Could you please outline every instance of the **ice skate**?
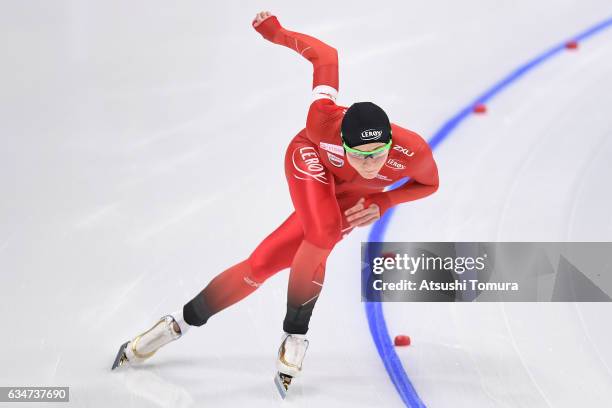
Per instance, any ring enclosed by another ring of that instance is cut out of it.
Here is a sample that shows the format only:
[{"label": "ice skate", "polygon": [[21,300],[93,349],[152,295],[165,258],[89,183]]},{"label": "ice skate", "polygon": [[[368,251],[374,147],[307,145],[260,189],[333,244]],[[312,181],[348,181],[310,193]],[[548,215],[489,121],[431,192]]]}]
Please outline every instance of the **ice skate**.
[{"label": "ice skate", "polygon": [[153,327],[129,341],[121,345],[111,369],[114,369],[126,363],[133,365],[140,364],[155,354],[158,349],[172,341],[176,340],[182,335],[180,327],[176,320],[170,314],[161,318]]},{"label": "ice skate", "polygon": [[285,333],[282,338],[278,353],[277,364],[277,373],[275,377],[275,383],[282,398],[285,398],[289,387],[293,378],[298,376],[301,372],[302,368],[302,363],[309,343],[305,335]]}]

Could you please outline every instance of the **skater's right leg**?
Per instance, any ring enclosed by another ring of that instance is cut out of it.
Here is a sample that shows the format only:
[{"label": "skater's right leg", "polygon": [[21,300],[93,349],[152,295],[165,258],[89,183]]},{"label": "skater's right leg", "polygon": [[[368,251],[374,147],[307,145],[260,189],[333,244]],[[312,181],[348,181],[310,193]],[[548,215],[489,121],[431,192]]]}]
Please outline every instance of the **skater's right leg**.
[{"label": "skater's right leg", "polygon": [[298,248],[302,242],[303,234],[303,229],[295,213],[293,213],[274,231],[264,239],[247,259],[229,268],[218,275],[197,295],[183,307],[183,314],[186,323],[193,326],[201,326],[213,315],[226,308],[236,303],[256,290],[263,282],[276,273],[289,267]]},{"label": "skater's right leg", "polygon": [[289,267],[296,251],[302,241],[303,231],[295,212],[288,219],[265,239],[247,259],[229,268],[218,275],[193,299],[180,310],[170,315],[162,317],[153,327],[122,345],[113,365],[113,369],[126,362],[133,364],[138,364],[143,362],[154,354],[160,347],[184,335],[190,326],[201,326],[214,314],[239,301],[254,291],[268,278],[279,271]]}]

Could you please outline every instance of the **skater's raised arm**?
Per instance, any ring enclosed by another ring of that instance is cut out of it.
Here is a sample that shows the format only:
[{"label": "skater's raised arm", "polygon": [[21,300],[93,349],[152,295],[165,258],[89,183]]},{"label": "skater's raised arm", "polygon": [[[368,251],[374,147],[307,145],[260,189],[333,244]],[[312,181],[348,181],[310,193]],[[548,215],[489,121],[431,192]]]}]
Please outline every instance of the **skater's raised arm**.
[{"label": "skater's raised arm", "polygon": [[424,142],[419,149],[415,152],[409,168],[406,173],[410,180],[400,187],[394,190],[373,194],[369,196],[367,202],[377,204],[379,208],[381,217],[389,208],[401,203],[420,199],[430,195],[437,191],[439,185],[438,170],[430,148],[428,144]]},{"label": "skater's raised arm", "polygon": [[319,86],[326,86],[333,89],[327,89],[331,96],[337,94],[339,85],[338,74],[338,57],[336,49],[313,37],[296,32],[290,31],[282,27],[277,18],[269,12],[260,12],[256,16],[252,23],[253,27],[266,39],[276,44],[282,45],[295,51],[312,63],[313,67],[313,89]]},{"label": "skater's raised arm", "polygon": [[287,30],[281,26],[277,18],[268,12],[262,12],[257,14],[252,24],[255,29],[266,39],[272,42],[293,49],[313,64],[313,81],[312,85],[313,99],[309,109],[306,126],[308,138],[317,144],[325,135],[341,132],[338,127],[336,130],[337,119],[343,115],[343,108],[335,104],[339,88],[338,65],[338,54],[336,49],[313,37],[303,34]]}]

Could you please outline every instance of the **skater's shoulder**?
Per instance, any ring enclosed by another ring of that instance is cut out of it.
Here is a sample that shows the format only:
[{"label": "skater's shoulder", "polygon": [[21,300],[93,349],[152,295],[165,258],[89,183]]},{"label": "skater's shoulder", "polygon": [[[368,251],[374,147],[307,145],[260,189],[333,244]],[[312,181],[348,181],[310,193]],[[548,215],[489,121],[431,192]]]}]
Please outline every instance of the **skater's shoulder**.
[{"label": "skater's shoulder", "polygon": [[406,147],[410,147],[413,151],[421,148],[425,145],[427,145],[427,141],[417,132],[400,126],[394,123],[391,123],[393,145],[401,145]]},{"label": "skater's shoulder", "polygon": [[335,143],[340,141],[340,130],[342,119],[347,108],[336,104],[332,99],[322,98],[312,102],[308,115],[306,126],[308,134],[310,139],[316,142],[322,141]]},{"label": "skater's shoulder", "polygon": [[314,114],[320,116],[320,115],[331,116],[337,119],[341,119],[348,108],[347,107],[336,104],[335,100],[330,98],[319,98],[313,100],[310,106],[309,111],[309,116]]}]

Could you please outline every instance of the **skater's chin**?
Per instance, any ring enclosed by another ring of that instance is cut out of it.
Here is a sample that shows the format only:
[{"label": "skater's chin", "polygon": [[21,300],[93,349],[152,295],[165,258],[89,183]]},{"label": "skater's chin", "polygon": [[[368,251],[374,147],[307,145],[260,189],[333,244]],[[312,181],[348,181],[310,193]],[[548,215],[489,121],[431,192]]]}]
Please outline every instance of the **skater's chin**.
[{"label": "skater's chin", "polygon": [[366,171],[360,173],[360,175],[365,179],[371,179],[375,178],[378,173],[378,171],[364,172]]}]

